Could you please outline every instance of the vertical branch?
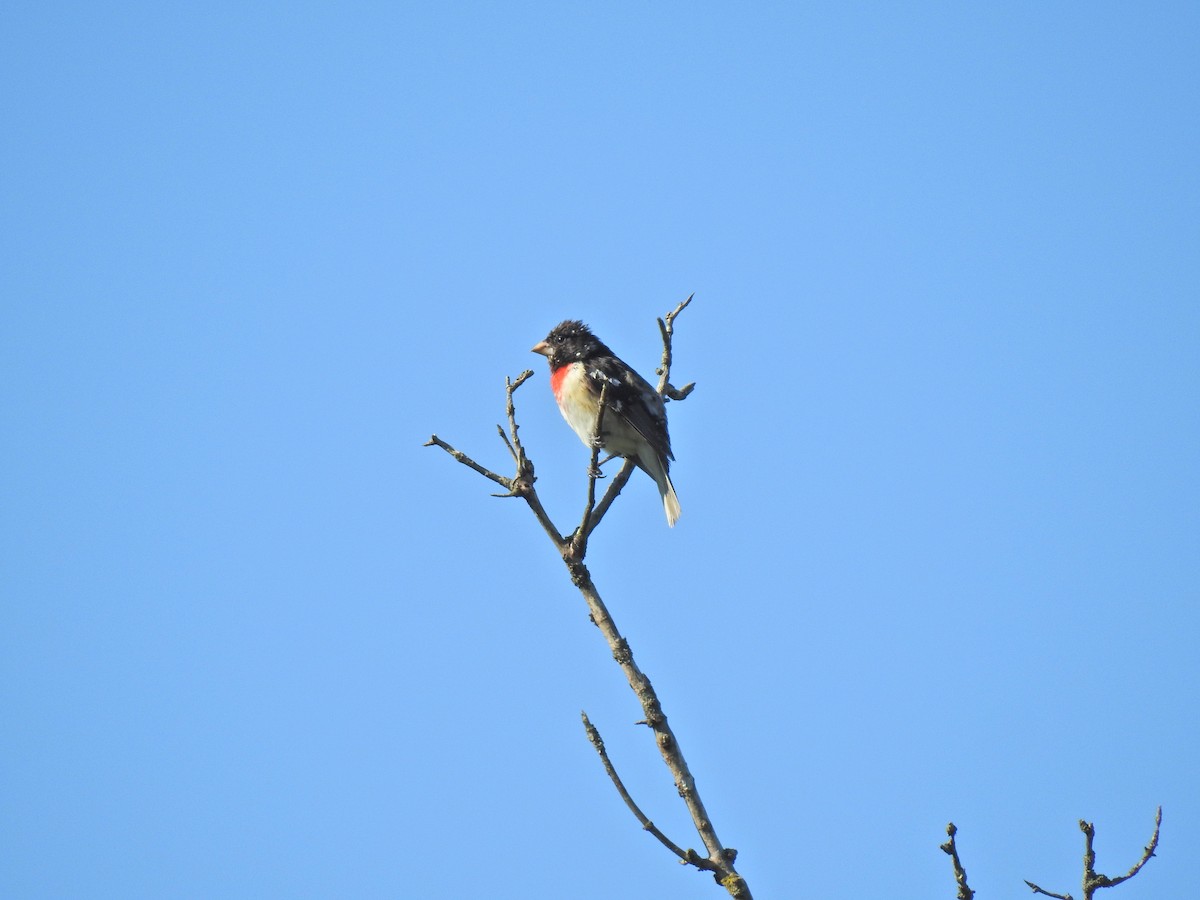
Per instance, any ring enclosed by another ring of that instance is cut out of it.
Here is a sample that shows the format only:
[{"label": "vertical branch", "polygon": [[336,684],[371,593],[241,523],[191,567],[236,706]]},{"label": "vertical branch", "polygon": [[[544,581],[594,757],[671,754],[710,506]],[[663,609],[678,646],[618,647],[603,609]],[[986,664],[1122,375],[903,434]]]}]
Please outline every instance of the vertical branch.
[{"label": "vertical branch", "polygon": [[663,318],[657,319],[663,343],[663,352],[660,367],[656,371],[660,376],[658,390],[659,394],[674,400],[683,400],[695,387],[694,383],[688,384],[682,389],[676,389],[670,385],[669,380],[673,357],[672,352],[673,324],[675,319],[690,303],[694,296],[694,292]]},{"label": "vertical branch", "polygon": [[596,421],[591,441],[591,453],[588,474],[588,482],[587,499],[581,522],[571,542],[571,552],[581,560],[586,553],[587,540],[594,527],[592,520],[595,507],[595,488],[597,479],[601,478],[599,455],[602,445],[603,424],[606,410],[609,385],[606,381],[601,387]]},{"label": "vertical branch", "polygon": [[948,841],[939,846],[941,850],[951,856],[957,885],[957,900],[972,900],[974,893],[969,887],[967,881],[967,874],[961,863],[958,853],[955,840],[957,829],[952,822],[947,825]]}]

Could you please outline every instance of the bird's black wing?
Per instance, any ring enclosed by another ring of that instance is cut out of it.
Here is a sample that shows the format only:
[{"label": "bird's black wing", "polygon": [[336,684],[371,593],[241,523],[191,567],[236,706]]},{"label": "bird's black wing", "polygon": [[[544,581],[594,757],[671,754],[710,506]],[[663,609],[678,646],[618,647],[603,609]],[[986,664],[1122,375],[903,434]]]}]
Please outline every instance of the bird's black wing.
[{"label": "bird's black wing", "polygon": [[585,361],[588,386],[598,399],[603,384],[608,384],[605,416],[616,414],[642,437],[665,460],[673,460],[668,433],[664,401],[651,385],[631,368],[615,356],[604,355]]}]

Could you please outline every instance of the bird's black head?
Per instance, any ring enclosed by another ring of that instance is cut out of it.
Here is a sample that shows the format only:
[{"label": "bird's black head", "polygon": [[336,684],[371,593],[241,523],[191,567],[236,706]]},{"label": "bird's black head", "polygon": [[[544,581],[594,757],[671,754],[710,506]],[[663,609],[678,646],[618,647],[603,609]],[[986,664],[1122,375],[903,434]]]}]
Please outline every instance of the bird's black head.
[{"label": "bird's black head", "polygon": [[611,355],[611,351],[596,337],[584,323],[578,320],[566,320],[555,327],[546,338],[532,348],[532,352],[547,356],[552,370],[576,361],[589,359],[602,355]]}]

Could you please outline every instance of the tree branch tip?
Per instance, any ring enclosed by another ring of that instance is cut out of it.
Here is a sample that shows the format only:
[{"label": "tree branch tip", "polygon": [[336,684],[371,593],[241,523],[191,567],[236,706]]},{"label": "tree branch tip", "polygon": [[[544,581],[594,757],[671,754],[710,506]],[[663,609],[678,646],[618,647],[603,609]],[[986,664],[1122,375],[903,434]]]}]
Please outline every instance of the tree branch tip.
[{"label": "tree branch tip", "polygon": [[534,374],[533,370],[527,369],[519,374],[516,379],[506,376],[505,381],[507,390],[511,393],[521,386],[524,382]]},{"label": "tree branch tip", "polygon": [[1070,894],[1058,894],[1047,891],[1029,880],[1023,880],[1033,893],[1047,896],[1061,900],[1074,900]]},{"label": "tree branch tip", "polygon": [[[680,401],[686,399],[696,387],[696,383],[692,382],[678,389],[668,383],[664,387],[663,394],[670,399]],[[659,373],[661,376],[661,369]]]},{"label": "tree branch tip", "polygon": [[676,307],[672,312],[667,314],[666,318],[669,323],[685,309],[689,306],[696,293],[692,292],[689,296]]}]

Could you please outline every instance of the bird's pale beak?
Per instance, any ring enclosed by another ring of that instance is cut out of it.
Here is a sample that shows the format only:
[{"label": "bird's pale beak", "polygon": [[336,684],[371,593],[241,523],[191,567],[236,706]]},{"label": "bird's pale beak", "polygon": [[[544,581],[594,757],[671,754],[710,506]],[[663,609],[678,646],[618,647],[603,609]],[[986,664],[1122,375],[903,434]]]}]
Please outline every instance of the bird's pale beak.
[{"label": "bird's pale beak", "polygon": [[551,349],[546,341],[542,341],[531,348],[531,352],[537,353],[547,357],[551,355]]}]

